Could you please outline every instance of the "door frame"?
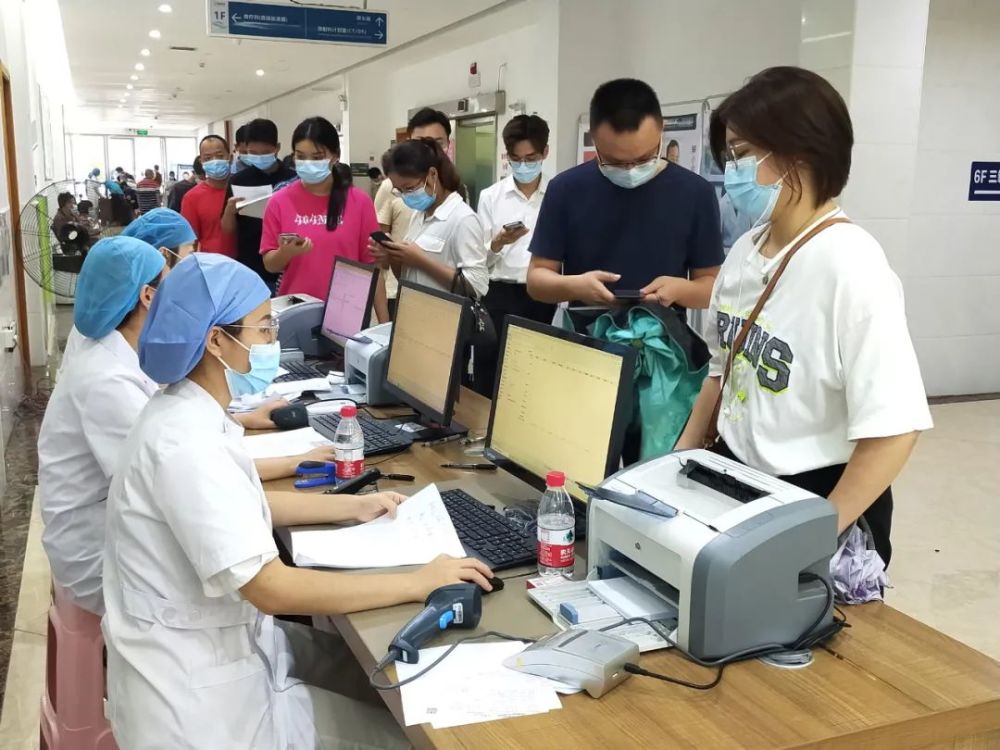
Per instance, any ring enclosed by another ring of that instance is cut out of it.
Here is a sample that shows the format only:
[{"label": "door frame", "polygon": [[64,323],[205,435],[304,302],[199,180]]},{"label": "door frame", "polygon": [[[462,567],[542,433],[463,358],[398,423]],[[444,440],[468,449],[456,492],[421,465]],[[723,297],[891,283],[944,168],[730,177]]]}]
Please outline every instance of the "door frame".
[{"label": "door frame", "polygon": [[31,372],[30,349],[25,284],[25,275],[23,249],[21,240],[20,221],[21,202],[19,193],[11,79],[9,72],[5,65],[0,60],[0,103],[2,107],[2,128],[4,157],[7,173],[8,191],[11,215],[11,226],[13,261],[12,280],[14,285],[18,332],[18,340],[23,378],[23,388],[25,395],[30,395],[33,391]]}]

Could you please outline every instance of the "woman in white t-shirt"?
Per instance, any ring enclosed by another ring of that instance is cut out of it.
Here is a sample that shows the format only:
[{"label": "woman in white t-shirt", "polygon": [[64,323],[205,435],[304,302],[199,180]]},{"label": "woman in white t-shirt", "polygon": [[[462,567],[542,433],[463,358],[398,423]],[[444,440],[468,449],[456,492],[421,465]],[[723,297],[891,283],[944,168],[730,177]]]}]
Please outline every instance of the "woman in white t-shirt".
[{"label": "woman in white t-shirt", "polygon": [[[718,451],[829,499],[837,508],[841,532],[863,515],[871,527],[877,551],[888,564],[891,554],[892,483],[907,461],[920,432],[933,427],[919,368],[906,323],[902,287],[877,241],[858,225],[849,222],[834,201],[848,180],[853,142],[851,119],[842,98],[824,78],[800,68],[778,67],[758,73],[716,109],[711,118],[711,148],[718,164],[725,167],[726,189],[738,212],[749,215],[755,227],[736,241],[717,278],[709,311],[711,368],[677,449],[702,446],[718,403]],[[792,256],[732,363],[722,388],[730,348],[785,255],[802,237],[829,219],[841,219],[815,234]]]}]

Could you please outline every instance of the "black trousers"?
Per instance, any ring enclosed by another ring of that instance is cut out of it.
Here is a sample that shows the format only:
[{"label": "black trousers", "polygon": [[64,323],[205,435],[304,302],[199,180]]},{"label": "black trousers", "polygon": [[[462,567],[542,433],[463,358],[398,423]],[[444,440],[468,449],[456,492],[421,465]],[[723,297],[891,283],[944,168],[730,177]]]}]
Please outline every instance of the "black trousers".
[{"label": "black trousers", "polygon": [[[875,547],[888,568],[892,552],[890,537],[893,505],[892,487],[888,487],[863,514],[871,529]],[[847,464],[839,464],[779,478],[823,498],[827,498],[843,474]],[[719,454],[735,460],[740,461],[721,440],[714,450]]]},{"label": "black trousers", "polygon": [[489,398],[493,396],[496,373],[499,355],[499,341],[505,316],[513,315],[544,323],[551,323],[557,306],[536,301],[529,297],[525,284],[506,283],[497,281],[491,281],[488,293],[484,299],[484,305],[489,312],[498,336],[497,346],[487,348],[479,346],[475,349],[473,365],[473,387],[475,391]]}]

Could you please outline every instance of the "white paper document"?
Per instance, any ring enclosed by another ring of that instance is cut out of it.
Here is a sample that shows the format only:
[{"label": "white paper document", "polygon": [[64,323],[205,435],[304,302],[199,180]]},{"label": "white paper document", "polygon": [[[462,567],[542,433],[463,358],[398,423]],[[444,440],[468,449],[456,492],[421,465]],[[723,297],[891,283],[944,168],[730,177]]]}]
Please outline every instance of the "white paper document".
[{"label": "white paper document", "polygon": [[323,392],[330,391],[332,386],[327,378],[311,378],[311,379],[282,382],[275,382],[268,385],[265,393],[270,397],[275,397],[294,398],[306,391],[316,391]]},{"label": "white paper document", "polygon": [[384,516],[373,521],[355,526],[293,529],[289,534],[291,553],[296,565],[308,567],[325,567],[350,569],[391,567],[428,563],[441,553],[463,558],[465,554],[436,486],[430,485],[398,505],[397,515],[394,519]]},{"label": "white paper document", "polygon": [[237,209],[243,208],[246,204],[257,199],[269,197],[273,193],[273,189],[271,185],[255,186],[247,186],[231,185],[233,196],[239,199],[237,205]]},{"label": "white paper document", "polygon": [[295,430],[271,432],[244,437],[244,441],[247,451],[252,459],[295,456],[308,452],[318,447],[331,445],[330,441],[311,427],[306,427]]},{"label": "white paper document", "polygon": [[237,211],[240,215],[253,218],[263,219],[265,209],[271,197],[271,193],[244,200],[238,203],[237,207]]},{"label": "white paper document", "polygon": [[[519,716],[542,713],[561,708],[561,703],[552,681],[503,667],[503,660],[524,650],[526,643],[505,641],[498,643],[464,643],[426,674],[400,688],[405,724],[409,726],[429,722],[436,729]],[[396,663],[398,681],[416,674],[440,657],[448,646],[421,649],[418,664]]]}]

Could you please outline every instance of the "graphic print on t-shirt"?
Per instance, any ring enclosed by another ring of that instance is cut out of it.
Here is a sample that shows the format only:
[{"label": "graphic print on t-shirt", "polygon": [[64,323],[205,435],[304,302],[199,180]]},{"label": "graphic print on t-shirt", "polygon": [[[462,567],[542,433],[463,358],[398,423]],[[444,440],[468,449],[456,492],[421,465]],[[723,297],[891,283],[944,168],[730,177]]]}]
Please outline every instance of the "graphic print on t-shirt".
[{"label": "graphic print on t-shirt", "polygon": [[[324,213],[315,213],[313,214],[296,214],[294,221],[296,226],[326,226],[328,216]],[[338,226],[343,223],[343,216],[341,215]]]},{"label": "graphic print on t-shirt", "polygon": [[[772,326],[762,314],[753,325],[740,350],[733,360],[732,369],[727,386],[728,417],[733,421],[740,419],[749,388],[756,386],[763,391],[778,395],[787,390],[791,379],[794,354],[790,345],[783,339],[772,332]],[[728,352],[750,313],[750,309],[737,316],[729,307],[717,310],[716,331],[720,348]]]}]

